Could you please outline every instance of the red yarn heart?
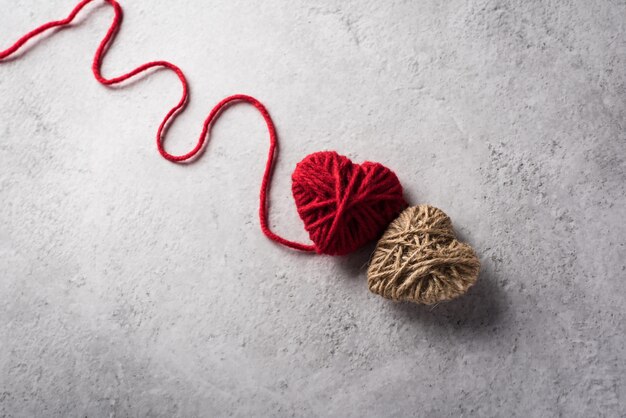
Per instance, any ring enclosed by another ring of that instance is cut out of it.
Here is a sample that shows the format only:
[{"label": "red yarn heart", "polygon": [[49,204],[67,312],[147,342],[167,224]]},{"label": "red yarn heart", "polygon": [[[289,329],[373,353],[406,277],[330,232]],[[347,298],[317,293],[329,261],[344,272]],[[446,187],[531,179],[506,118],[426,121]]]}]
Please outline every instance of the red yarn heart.
[{"label": "red yarn heart", "polygon": [[379,237],[390,223],[407,205],[403,197],[401,184],[395,174],[389,169],[379,163],[369,162],[354,164],[351,160],[332,151],[312,153],[298,163],[292,175],[292,190],[299,214],[303,221],[317,252],[332,255],[343,255],[351,252]]}]

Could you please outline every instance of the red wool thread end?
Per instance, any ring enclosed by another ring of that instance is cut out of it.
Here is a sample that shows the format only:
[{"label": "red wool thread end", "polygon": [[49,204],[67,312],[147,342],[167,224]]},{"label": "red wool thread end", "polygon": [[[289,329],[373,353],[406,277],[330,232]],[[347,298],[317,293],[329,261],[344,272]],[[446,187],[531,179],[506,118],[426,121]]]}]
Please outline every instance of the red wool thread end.
[{"label": "red wool thread end", "polygon": [[[189,86],[183,71],[177,66],[167,61],[151,61],[116,77],[108,78],[101,74],[102,61],[121,24],[123,15],[122,8],[116,0],[103,0],[113,8],[114,14],[112,22],[94,54],[92,65],[92,72],[97,81],[106,86],[119,84],[153,68],[165,68],[175,73],[181,83],[182,93],[178,103],[167,112],[157,130],[156,139],[158,152],[167,160],[178,163],[191,160],[198,156],[206,142],[212,123],[226,107],[235,102],[245,102],[255,107],[264,119],[269,134],[270,144],[261,186],[259,214],[261,229],[269,239],[282,245],[299,250],[334,255],[347,254],[377,238],[407,204],[402,196],[402,188],[395,174],[381,164],[369,162],[355,164],[345,157],[330,151],[314,153],[308,156],[298,164],[292,176],[293,182],[292,189],[299,213],[314,245],[303,244],[288,240],[274,233],[269,226],[267,209],[269,190],[278,143],[275,126],[265,106],[254,97],[238,94],[223,99],[212,109],[203,124],[201,132],[194,147],[187,153],[175,156],[166,151],[164,145],[167,128],[185,107],[189,97]],[[83,8],[94,0],[81,0],[66,18],[46,23],[25,34],[6,50],[0,50],[0,61],[11,56],[32,39],[52,29],[70,25]]]}]

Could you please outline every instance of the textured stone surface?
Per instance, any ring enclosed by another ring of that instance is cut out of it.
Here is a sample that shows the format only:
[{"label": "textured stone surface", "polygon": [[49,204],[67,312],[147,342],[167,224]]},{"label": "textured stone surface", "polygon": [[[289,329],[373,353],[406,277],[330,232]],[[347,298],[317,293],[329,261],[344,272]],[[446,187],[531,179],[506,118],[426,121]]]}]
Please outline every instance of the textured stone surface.
[{"label": "textured stone surface", "polygon": [[[239,92],[255,95],[267,104],[279,128],[281,148],[272,194],[271,220],[277,231],[290,239],[307,240],[290,194],[290,171],[307,153],[331,148],[358,161],[377,160],[396,170],[411,202],[437,205],[452,217],[457,233],[477,248],[484,268],[478,283],[465,298],[432,309],[391,303],[367,291],[364,264],[371,249],[343,258],[308,256],[275,246],[260,233],[257,217],[257,195],[268,143],[261,118],[251,107],[237,106],[227,111],[216,125],[206,154],[195,165],[179,166],[163,161],[155,150],[153,137],[158,121],[180,93],[176,77],[164,72],[112,91],[97,84],[90,74],[90,57],[111,19],[111,9],[92,5],[76,26],[39,42],[19,59],[0,67],[0,416],[582,416],[618,416],[626,410],[625,354],[626,226],[626,4],[623,0],[531,1],[214,1],[205,4],[139,0],[126,3],[126,22],[104,66],[109,75],[154,58],[171,59],[187,72],[194,92],[189,109],[172,128],[167,149],[182,152],[190,147],[209,108],[224,96]],[[66,15],[74,1],[1,0],[0,45],[7,45],[37,23]]]}]

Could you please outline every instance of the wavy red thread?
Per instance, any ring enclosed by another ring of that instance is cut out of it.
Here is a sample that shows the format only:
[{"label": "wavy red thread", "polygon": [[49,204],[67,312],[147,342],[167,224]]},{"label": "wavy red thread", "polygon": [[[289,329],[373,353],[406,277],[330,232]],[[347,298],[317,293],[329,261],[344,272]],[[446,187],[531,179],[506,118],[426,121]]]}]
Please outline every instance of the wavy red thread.
[{"label": "wavy red thread", "polygon": [[[260,197],[259,217],[262,231],[270,240],[294,249],[310,252],[315,250],[315,245],[307,245],[285,239],[272,232],[268,225],[267,200],[273,169],[274,159],[277,148],[277,138],[275,126],[265,106],[255,98],[247,95],[238,94],[227,97],[220,101],[210,112],[203,124],[203,128],[196,144],[192,150],[182,155],[172,155],[163,148],[164,136],[170,123],[174,120],[177,114],[185,108],[189,95],[189,87],[186,77],[179,67],[167,61],[154,61],[146,63],[126,73],[114,78],[107,78],[101,75],[101,66],[102,60],[122,22],[123,12],[121,7],[116,0],[103,0],[114,8],[114,18],[112,23],[98,47],[93,58],[92,71],[97,81],[104,85],[112,85],[120,83],[148,70],[158,67],[169,69],[176,74],[182,85],[182,94],[178,103],[168,111],[158,128],[156,138],[158,151],[166,159],[173,162],[181,162],[188,161],[199,154],[206,142],[210,125],[225,107],[234,102],[245,102],[251,104],[260,112],[266,123],[270,139],[270,145],[266,165],[261,184]],[[81,0],[65,19],[48,22],[27,33],[6,50],[0,52],[0,61],[12,55],[31,39],[51,29],[69,25],[83,8],[94,0]]]}]

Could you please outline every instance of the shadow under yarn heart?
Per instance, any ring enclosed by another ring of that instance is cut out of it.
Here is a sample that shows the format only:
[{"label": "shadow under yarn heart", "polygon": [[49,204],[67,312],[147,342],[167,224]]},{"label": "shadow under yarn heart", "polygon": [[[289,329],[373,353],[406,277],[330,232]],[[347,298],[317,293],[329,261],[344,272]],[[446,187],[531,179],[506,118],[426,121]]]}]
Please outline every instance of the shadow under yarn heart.
[{"label": "shadow under yarn heart", "polygon": [[379,241],[371,259],[368,271],[368,288],[373,292],[391,300],[408,301],[429,305],[455,298],[463,294],[476,282],[480,267],[479,261],[472,247],[467,244],[459,242],[455,237],[450,218],[440,209],[427,205],[420,205],[405,209],[390,225]]},{"label": "shadow under yarn heart", "polygon": [[292,175],[292,190],[299,215],[303,221],[317,252],[332,255],[344,255],[352,252],[380,236],[388,225],[407,205],[403,197],[402,187],[396,175],[391,170],[379,163],[367,162],[356,164],[346,157],[330,150],[311,154],[298,163]]}]

